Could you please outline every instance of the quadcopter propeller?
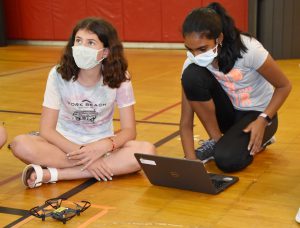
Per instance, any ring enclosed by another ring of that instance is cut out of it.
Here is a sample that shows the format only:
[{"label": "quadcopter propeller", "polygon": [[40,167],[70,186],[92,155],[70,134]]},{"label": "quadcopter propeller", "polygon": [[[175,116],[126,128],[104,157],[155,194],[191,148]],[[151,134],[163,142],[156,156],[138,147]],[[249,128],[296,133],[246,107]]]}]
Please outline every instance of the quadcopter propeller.
[{"label": "quadcopter propeller", "polygon": [[[52,218],[60,221],[64,224],[72,218],[77,215],[81,215],[79,214],[84,211],[91,206],[91,203],[87,201],[82,201],[75,203],[74,201],[73,203],[75,206],[75,208],[68,207],[62,206],[63,202],[67,199],[63,198],[53,198],[45,201],[45,204],[42,206],[37,206],[30,209],[29,212],[32,215],[38,218],[41,218],[44,222],[46,217],[52,217]],[[49,206],[51,207],[55,210],[48,209],[44,209],[44,208]]]}]

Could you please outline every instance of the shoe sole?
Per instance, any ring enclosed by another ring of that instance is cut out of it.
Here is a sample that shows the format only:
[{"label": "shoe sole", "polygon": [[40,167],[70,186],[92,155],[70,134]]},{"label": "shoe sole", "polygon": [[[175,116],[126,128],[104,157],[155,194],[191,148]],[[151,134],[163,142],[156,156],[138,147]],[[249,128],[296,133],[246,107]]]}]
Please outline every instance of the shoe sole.
[{"label": "shoe sole", "polygon": [[212,157],[208,157],[207,159],[201,160],[200,161],[204,164],[210,161],[210,160],[214,160],[214,157],[210,156]]},{"label": "shoe sole", "polygon": [[276,140],[274,136],[272,137],[261,146],[264,148],[265,148],[270,145],[276,142]]}]

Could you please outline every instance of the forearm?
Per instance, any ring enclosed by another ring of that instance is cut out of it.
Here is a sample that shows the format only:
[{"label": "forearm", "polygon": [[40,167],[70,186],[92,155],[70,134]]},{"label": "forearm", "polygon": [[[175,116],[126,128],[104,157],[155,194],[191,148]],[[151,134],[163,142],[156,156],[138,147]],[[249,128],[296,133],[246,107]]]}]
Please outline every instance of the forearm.
[{"label": "forearm", "polygon": [[181,141],[185,156],[185,158],[190,159],[196,159],[196,157],[194,149],[193,129],[192,125],[191,127],[184,126],[180,126],[180,131]]},{"label": "forearm", "polygon": [[70,141],[60,134],[60,133],[53,129],[42,129],[41,127],[40,131],[40,135],[49,142],[54,145],[61,149],[63,152],[68,153],[75,150],[79,149],[80,145],[74,143]]},{"label": "forearm", "polygon": [[264,111],[270,118],[274,117],[274,116],[283,104],[288,96],[291,90],[291,85],[289,84],[288,86],[280,88],[276,88],[273,95],[271,100],[269,104],[265,110]]},{"label": "forearm", "polygon": [[96,150],[100,157],[107,153],[108,152],[112,152],[123,146],[125,143],[131,140],[134,140],[136,135],[135,130],[136,129],[132,129],[128,128],[127,129],[123,129],[114,136],[109,137],[105,138],[99,140],[85,145],[86,146],[90,148],[95,148],[91,150]]},{"label": "forearm", "polygon": [[111,137],[113,141],[115,149],[122,147],[124,144],[131,140],[134,140],[136,137],[136,124],[135,120],[134,109],[132,105],[127,107],[121,108],[119,110],[120,116],[120,120],[121,130],[117,132],[115,136],[113,137]]},{"label": "forearm", "polygon": [[114,144],[115,149],[122,147],[125,143],[131,140],[135,140],[136,136],[136,132],[135,128],[125,128],[118,132],[112,139],[115,145]]},{"label": "forearm", "polygon": [[196,156],[194,150],[193,130],[194,118],[194,112],[190,104],[185,95],[184,91],[182,91],[182,104],[181,108],[180,127],[180,131],[181,141],[185,156],[185,158],[190,159],[196,159]]}]

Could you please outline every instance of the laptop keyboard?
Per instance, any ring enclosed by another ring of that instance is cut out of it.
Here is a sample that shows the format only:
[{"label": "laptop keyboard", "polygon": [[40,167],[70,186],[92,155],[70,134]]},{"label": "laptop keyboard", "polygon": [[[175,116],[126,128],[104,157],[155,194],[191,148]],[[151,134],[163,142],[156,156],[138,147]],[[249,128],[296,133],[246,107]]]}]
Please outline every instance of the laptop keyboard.
[{"label": "laptop keyboard", "polygon": [[211,180],[214,185],[216,189],[221,189],[227,182],[228,184],[228,182],[220,180],[212,179]]},{"label": "laptop keyboard", "polygon": [[210,178],[212,182],[216,189],[220,189],[224,187],[227,183],[228,185],[228,181],[226,181],[221,178],[224,178],[219,176],[219,175],[211,173],[209,173]]}]

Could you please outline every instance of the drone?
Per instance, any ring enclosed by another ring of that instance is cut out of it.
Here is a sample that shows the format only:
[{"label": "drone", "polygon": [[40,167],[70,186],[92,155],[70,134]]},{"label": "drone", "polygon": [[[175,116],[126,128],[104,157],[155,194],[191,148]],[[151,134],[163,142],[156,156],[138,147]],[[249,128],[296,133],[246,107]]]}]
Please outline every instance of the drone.
[{"label": "drone", "polygon": [[[42,206],[37,206],[30,209],[29,212],[32,215],[38,218],[41,218],[43,222],[48,217],[52,217],[52,218],[62,222],[64,224],[75,216],[79,216],[80,214],[91,206],[91,203],[87,201],[82,201],[75,203],[73,201],[73,207],[69,207],[63,206],[61,205],[67,200],[64,198],[53,198],[45,201],[45,204]],[[50,206],[50,209],[46,209],[49,208]]]}]

